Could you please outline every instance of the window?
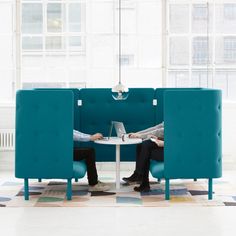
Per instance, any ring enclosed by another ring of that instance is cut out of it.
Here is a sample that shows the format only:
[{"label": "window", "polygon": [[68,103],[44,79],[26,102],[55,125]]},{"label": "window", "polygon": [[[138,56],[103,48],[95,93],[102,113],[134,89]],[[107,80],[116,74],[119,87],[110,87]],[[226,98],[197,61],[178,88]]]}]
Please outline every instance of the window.
[{"label": "window", "polygon": [[212,20],[213,10],[213,6],[209,4],[193,4],[192,7],[192,25],[191,31],[192,33],[201,34],[205,34],[205,35],[212,32],[213,24]]},{"label": "window", "polygon": [[189,5],[185,4],[170,4],[169,7],[169,27],[170,33],[178,33],[176,34],[183,33],[187,33],[189,29]]},{"label": "window", "polygon": [[230,3],[230,4],[225,1],[226,2],[225,4],[221,3],[216,3],[215,6],[215,20],[214,18],[215,24],[215,29],[216,33],[223,34],[235,34],[236,32],[236,3]]},{"label": "window", "polygon": [[15,25],[14,26],[15,19],[15,15],[14,17],[13,12],[15,1],[8,0],[10,1],[0,1],[0,37],[1,41],[0,46],[0,83],[0,102],[8,102],[14,100],[15,90],[15,76],[16,72],[15,65],[15,56],[14,49],[15,39],[14,35]]},{"label": "window", "polygon": [[170,37],[170,42],[169,40],[170,48],[170,53],[169,55],[170,65],[188,65],[189,63],[189,45],[188,47],[189,42],[188,38],[186,36],[176,37],[172,36],[174,37]]},{"label": "window", "polygon": [[206,21],[208,18],[208,9],[206,5],[207,4],[194,4],[193,7],[193,20],[200,21],[198,20],[202,20]]},{"label": "window", "polygon": [[42,34],[43,30],[43,8],[42,4],[38,3],[26,3],[22,5],[22,33],[25,34]]},{"label": "window", "polygon": [[[169,44],[168,53],[169,58],[168,71],[167,86],[184,87],[206,87],[219,88],[223,90],[223,95],[224,99],[235,100],[235,94],[231,91],[236,90],[236,36],[236,4],[232,3],[217,3],[213,4],[209,3],[198,3],[194,1],[189,1],[189,4],[183,3],[179,3],[172,0],[168,3],[169,10],[168,39]],[[193,21],[189,23],[189,17]]]},{"label": "window", "polygon": [[192,43],[192,63],[195,65],[200,65],[210,63],[208,62],[209,58],[209,41],[208,37],[194,37]]},{"label": "window", "polygon": [[80,0],[54,1],[56,0],[38,0],[34,1],[22,0],[22,26],[21,30],[22,44],[22,68],[21,79],[23,88],[46,87],[69,87],[73,85],[79,85],[83,87],[86,80],[85,65],[86,44],[85,43],[85,2]]},{"label": "window", "polygon": [[[64,24],[66,20],[64,16],[62,19],[62,11],[64,13],[63,15],[65,15],[65,6],[64,4],[56,3],[48,3],[47,6],[47,32],[61,32],[66,30],[63,30]],[[64,18],[64,21],[63,19]]]},{"label": "window", "polygon": [[228,20],[236,20],[236,4],[231,4],[227,3],[229,4],[224,4],[224,18]]},{"label": "window", "polygon": [[[22,84],[24,88],[38,86],[48,87],[49,86],[64,86],[69,87],[74,85],[78,85],[90,87],[112,87],[118,82],[118,69],[119,39],[118,35],[119,29],[119,8],[118,1],[111,0],[99,1],[67,0],[40,0],[30,1],[22,0]],[[145,1],[133,0],[131,1],[121,1],[121,53],[120,60],[122,67],[122,76],[126,82],[127,86],[134,87],[140,87],[161,86],[161,4],[161,0],[151,0]],[[149,80],[144,79],[148,73]]]},{"label": "window", "polygon": [[227,63],[236,63],[236,37],[225,37],[224,40],[224,62]]},{"label": "window", "polygon": [[56,3],[52,0],[45,2],[41,0],[34,3],[29,3],[25,0],[22,4],[22,46],[23,52],[30,52],[34,51],[43,52],[43,51],[50,52],[59,52],[76,51],[76,52],[85,50],[83,43],[84,41],[82,40],[84,28],[84,19],[82,19],[81,9],[82,9],[84,4],[77,0],[71,2],[65,3]]},{"label": "window", "polygon": [[120,55],[120,62],[121,66],[129,66],[134,64],[134,55]]},{"label": "window", "polygon": [[[234,93],[236,86],[236,2],[223,0],[217,1],[192,0],[176,1],[149,0],[145,1],[135,0],[121,0],[121,10],[116,0],[96,0],[92,1],[76,0],[20,0],[20,19],[16,22],[14,11],[16,4],[15,0],[0,1],[0,33],[1,41],[0,48],[1,52],[0,57],[1,61],[0,68],[1,77],[0,84],[0,101],[6,101],[14,99],[15,85],[19,86],[20,81],[23,88],[46,87],[113,87],[118,81],[118,63],[120,59],[122,79],[128,87],[158,87],[167,86],[174,87],[204,87],[223,88],[224,99],[236,100]],[[15,23],[20,21],[21,25],[20,41],[15,33],[16,28]],[[121,47],[119,51],[119,16],[121,12]],[[21,44],[21,55],[16,54],[15,40]],[[167,29],[162,26],[163,15],[167,15]],[[167,65],[167,78],[162,79],[162,74]],[[168,5],[165,13],[163,7],[164,3]]]}]

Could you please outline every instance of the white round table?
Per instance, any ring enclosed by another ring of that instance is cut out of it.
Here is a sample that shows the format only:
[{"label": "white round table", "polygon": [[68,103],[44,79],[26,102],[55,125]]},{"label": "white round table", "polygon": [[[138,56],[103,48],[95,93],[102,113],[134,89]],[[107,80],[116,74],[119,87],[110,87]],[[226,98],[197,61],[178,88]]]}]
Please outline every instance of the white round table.
[{"label": "white round table", "polygon": [[123,142],[121,138],[115,137],[110,137],[110,139],[105,138],[101,140],[99,140],[93,141],[98,144],[109,145],[116,145],[116,189],[120,189],[120,145],[128,145],[137,144],[142,142],[142,139],[132,138],[125,138],[125,139]]}]

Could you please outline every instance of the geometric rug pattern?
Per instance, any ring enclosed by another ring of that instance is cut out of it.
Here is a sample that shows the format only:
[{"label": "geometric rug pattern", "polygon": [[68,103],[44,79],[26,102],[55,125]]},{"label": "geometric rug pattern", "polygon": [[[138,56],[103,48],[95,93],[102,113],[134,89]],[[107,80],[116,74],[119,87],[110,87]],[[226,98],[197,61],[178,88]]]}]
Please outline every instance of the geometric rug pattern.
[{"label": "geometric rug pattern", "polygon": [[30,188],[29,186],[30,196],[29,201],[25,201],[23,196],[24,192],[23,184],[22,180],[0,180],[0,207],[120,207],[124,206],[135,207],[167,207],[190,206],[236,206],[236,185],[230,183],[219,179],[214,180],[213,191],[214,191],[213,200],[208,201],[207,180],[199,180],[195,182],[192,180],[172,180],[170,187],[171,199],[168,201],[165,200],[164,191],[164,180],[160,183],[154,182],[156,181],[151,182],[151,191],[147,193],[138,193],[133,191],[133,186],[122,184],[121,189],[117,191],[115,188],[115,180],[112,178],[101,178],[99,179],[107,183],[111,186],[111,190],[106,192],[88,192],[88,186],[86,182],[73,183],[73,197],[71,201],[66,201],[66,182],[61,180],[44,180],[40,183],[35,180],[30,180]]}]

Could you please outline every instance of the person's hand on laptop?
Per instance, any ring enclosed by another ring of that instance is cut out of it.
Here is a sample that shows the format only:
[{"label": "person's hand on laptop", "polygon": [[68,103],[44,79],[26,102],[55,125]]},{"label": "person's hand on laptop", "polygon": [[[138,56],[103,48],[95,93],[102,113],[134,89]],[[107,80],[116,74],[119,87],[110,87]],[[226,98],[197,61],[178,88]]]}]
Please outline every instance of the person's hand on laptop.
[{"label": "person's hand on laptop", "polygon": [[93,141],[101,139],[103,139],[103,135],[101,133],[98,133],[91,135],[90,140]]},{"label": "person's hand on laptop", "polygon": [[128,136],[130,138],[141,138],[141,135],[138,133],[129,133]]}]

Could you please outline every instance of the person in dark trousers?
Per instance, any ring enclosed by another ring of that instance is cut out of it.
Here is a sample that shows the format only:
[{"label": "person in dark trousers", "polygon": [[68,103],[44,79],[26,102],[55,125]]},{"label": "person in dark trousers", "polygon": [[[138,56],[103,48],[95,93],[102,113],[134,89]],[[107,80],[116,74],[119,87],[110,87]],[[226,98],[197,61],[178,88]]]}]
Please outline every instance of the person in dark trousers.
[{"label": "person in dark trousers", "polygon": [[[78,161],[85,160],[87,167],[87,175],[88,179],[89,189],[90,192],[97,191],[107,191],[111,188],[110,187],[104,183],[98,180],[98,176],[96,166],[95,152],[94,148],[90,147],[86,148],[74,148],[74,161]],[[103,135],[99,133],[93,134],[94,135],[85,134],[76,130],[73,130],[73,137],[74,141],[86,142],[90,141],[94,141],[103,138]]]},{"label": "person in dark trousers", "polygon": [[142,138],[143,142],[137,145],[136,152],[136,164],[134,173],[129,177],[124,177],[123,180],[130,184],[140,184],[140,186],[134,187],[134,191],[142,192],[146,192],[150,191],[149,177],[149,173],[150,159],[158,161],[164,161],[164,122],[163,122],[155,126],[135,133],[130,133],[129,136],[131,138]]}]

